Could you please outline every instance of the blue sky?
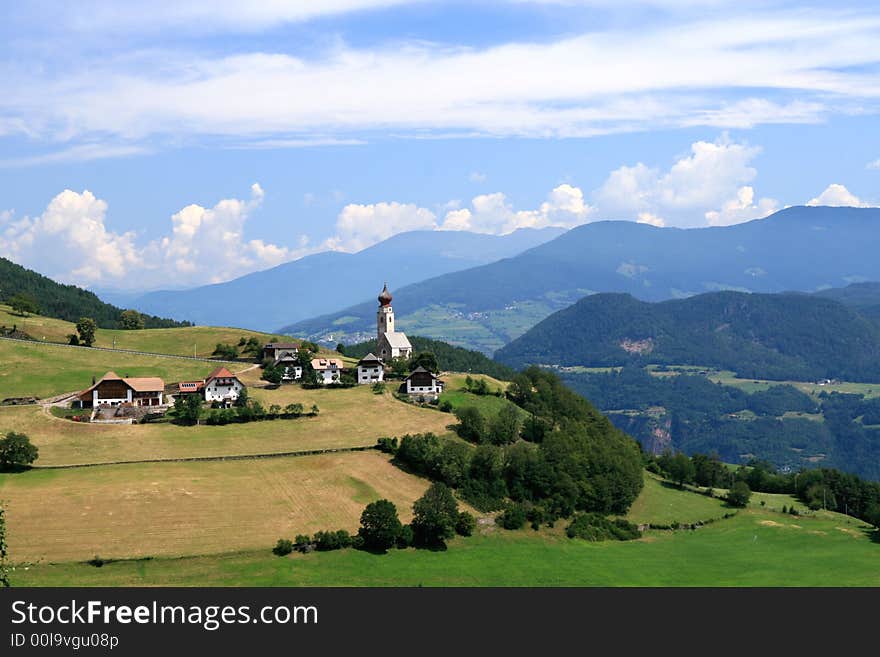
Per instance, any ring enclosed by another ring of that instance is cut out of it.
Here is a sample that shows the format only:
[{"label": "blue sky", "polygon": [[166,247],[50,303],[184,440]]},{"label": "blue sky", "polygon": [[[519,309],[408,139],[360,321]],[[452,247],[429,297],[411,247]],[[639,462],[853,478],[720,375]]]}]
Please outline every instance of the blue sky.
[{"label": "blue sky", "polygon": [[720,225],[760,218],[790,204],[873,205],[880,203],[880,10],[871,3],[722,2],[713,0],[504,0],[468,2],[368,0],[116,3],[86,0],[76,3],[46,1],[16,4],[0,24],[0,72],[0,255],[67,282],[99,288],[151,289],[217,282],[324,249],[357,250],[397,232],[420,228],[504,233],[521,227],[570,226],[603,219],[624,219],[678,227]]}]

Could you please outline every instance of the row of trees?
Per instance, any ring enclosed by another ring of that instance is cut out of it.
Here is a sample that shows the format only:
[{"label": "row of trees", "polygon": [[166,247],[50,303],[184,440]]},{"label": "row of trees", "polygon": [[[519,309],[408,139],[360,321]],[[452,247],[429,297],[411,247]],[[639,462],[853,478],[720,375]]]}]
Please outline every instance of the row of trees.
[{"label": "row of trees", "polygon": [[295,549],[303,550],[316,549],[320,551],[353,547],[373,552],[383,553],[394,547],[401,548],[412,546],[435,549],[445,547],[445,542],[457,534],[467,536],[471,535],[476,525],[476,520],[470,513],[459,510],[458,503],[451,489],[442,483],[435,483],[413,504],[413,519],[411,524],[403,524],[399,517],[396,505],[387,499],[381,499],[367,505],[362,513],[358,533],[353,537],[345,530],[317,532],[313,537],[298,535],[295,540],[280,539],[273,550],[278,555],[288,554]]},{"label": "row of trees", "polygon": [[[238,398],[233,403],[231,408],[215,408],[208,413],[205,419],[207,424],[214,425],[223,425],[233,423],[244,423],[254,421],[297,418],[306,415],[315,416],[321,411],[315,403],[307,412],[302,403],[291,403],[284,407],[276,404],[266,408],[257,400],[249,398],[246,390],[242,390]],[[176,395],[173,408],[174,422],[178,424],[189,425],[196,425],[203,415],[204,402],[199,394]]]}]

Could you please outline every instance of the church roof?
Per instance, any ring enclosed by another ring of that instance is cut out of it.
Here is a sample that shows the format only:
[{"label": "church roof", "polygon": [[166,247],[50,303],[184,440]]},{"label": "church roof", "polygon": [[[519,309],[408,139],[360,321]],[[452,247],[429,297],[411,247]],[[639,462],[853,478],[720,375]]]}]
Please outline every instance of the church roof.
[{"label": "church roof", "polygon": [[405,334],[401,332],[387,332],[382,334],[390,347],[395,348],[402,348],[413,349],[410,342]]},{"label": "church roof", "polygon": [[387,281],[384,286],[382,291],[378,297],[378,300],[381,306],[389,306],[392,300],[392,296],[387,288]]}]

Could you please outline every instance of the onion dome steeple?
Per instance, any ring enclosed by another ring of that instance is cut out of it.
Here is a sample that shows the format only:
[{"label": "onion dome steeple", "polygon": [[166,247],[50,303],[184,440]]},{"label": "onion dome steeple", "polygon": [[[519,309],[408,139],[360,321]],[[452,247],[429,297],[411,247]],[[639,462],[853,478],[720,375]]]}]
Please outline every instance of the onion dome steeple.
[{"label": "onion dome steeple", "polygon": [[387,281],[384,286],[382,291],[378,297],[378,301],[382,307],[390,305],[392,300],[392,296],[387,288]]}]

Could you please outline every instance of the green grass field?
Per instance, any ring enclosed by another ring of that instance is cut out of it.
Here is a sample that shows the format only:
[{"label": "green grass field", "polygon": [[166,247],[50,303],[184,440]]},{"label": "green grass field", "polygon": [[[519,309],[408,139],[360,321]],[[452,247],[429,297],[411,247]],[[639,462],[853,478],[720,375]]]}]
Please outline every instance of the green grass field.
[{"label": "green grass field", "polygon": [[675,485],[661,480],[646,472],[644,489],[632,506],[626,518],[637,525],[650,523],[667,525],[675,523],[691,523],[719,518],[730,511],[722,500],[679,489]]},{"label": "green grass field", "polygon": [[[99,378],[111,369],[121,376],[158,376],[168,382],[205,377],[216,365],[211,363],[158,356],[146,356],[93,350],[55,345],[0,340],[0,398],[33,396],[43,398],[67,392],[83,390],[91,385],[93,377]],[[237,371],[250,366],[244,363],[228,366]]]},{"label": "green grass field", "polygon": [[[196,326],[168,329],[118,330],[98,328],[95,347],[114,348],[166,354],[204,357],[209,358],[218,342],[237,345],[240,338],[256,337],[262,342],[277,341],[290,338],[237,328]],[[9,327],[15,326],[37,340],[67,343],[67,335],[76,332],[74,323],[38,315],[23,317],[13,314],[8,306],[0,305],[0,324]]]},{"label": "green grass field", "polygon": [[113,563],[98,568],[80,563],[18,567],[12,574],[13,586],[118,586],[123,585],[242,586],[754,586],[880,586],[880,544],[871,540],[864,525],[841,516],[789,520],[785,515],[752,509],[694,531],[651,532],[638,541],[593,543],[568,539],[556,531],[505,531],[492,527],[470,538],[453,540],[445,553],[410,549],[377,555],[351,550],[276,558],[268,548],[259,551],[182,559],[159,559]]}]

